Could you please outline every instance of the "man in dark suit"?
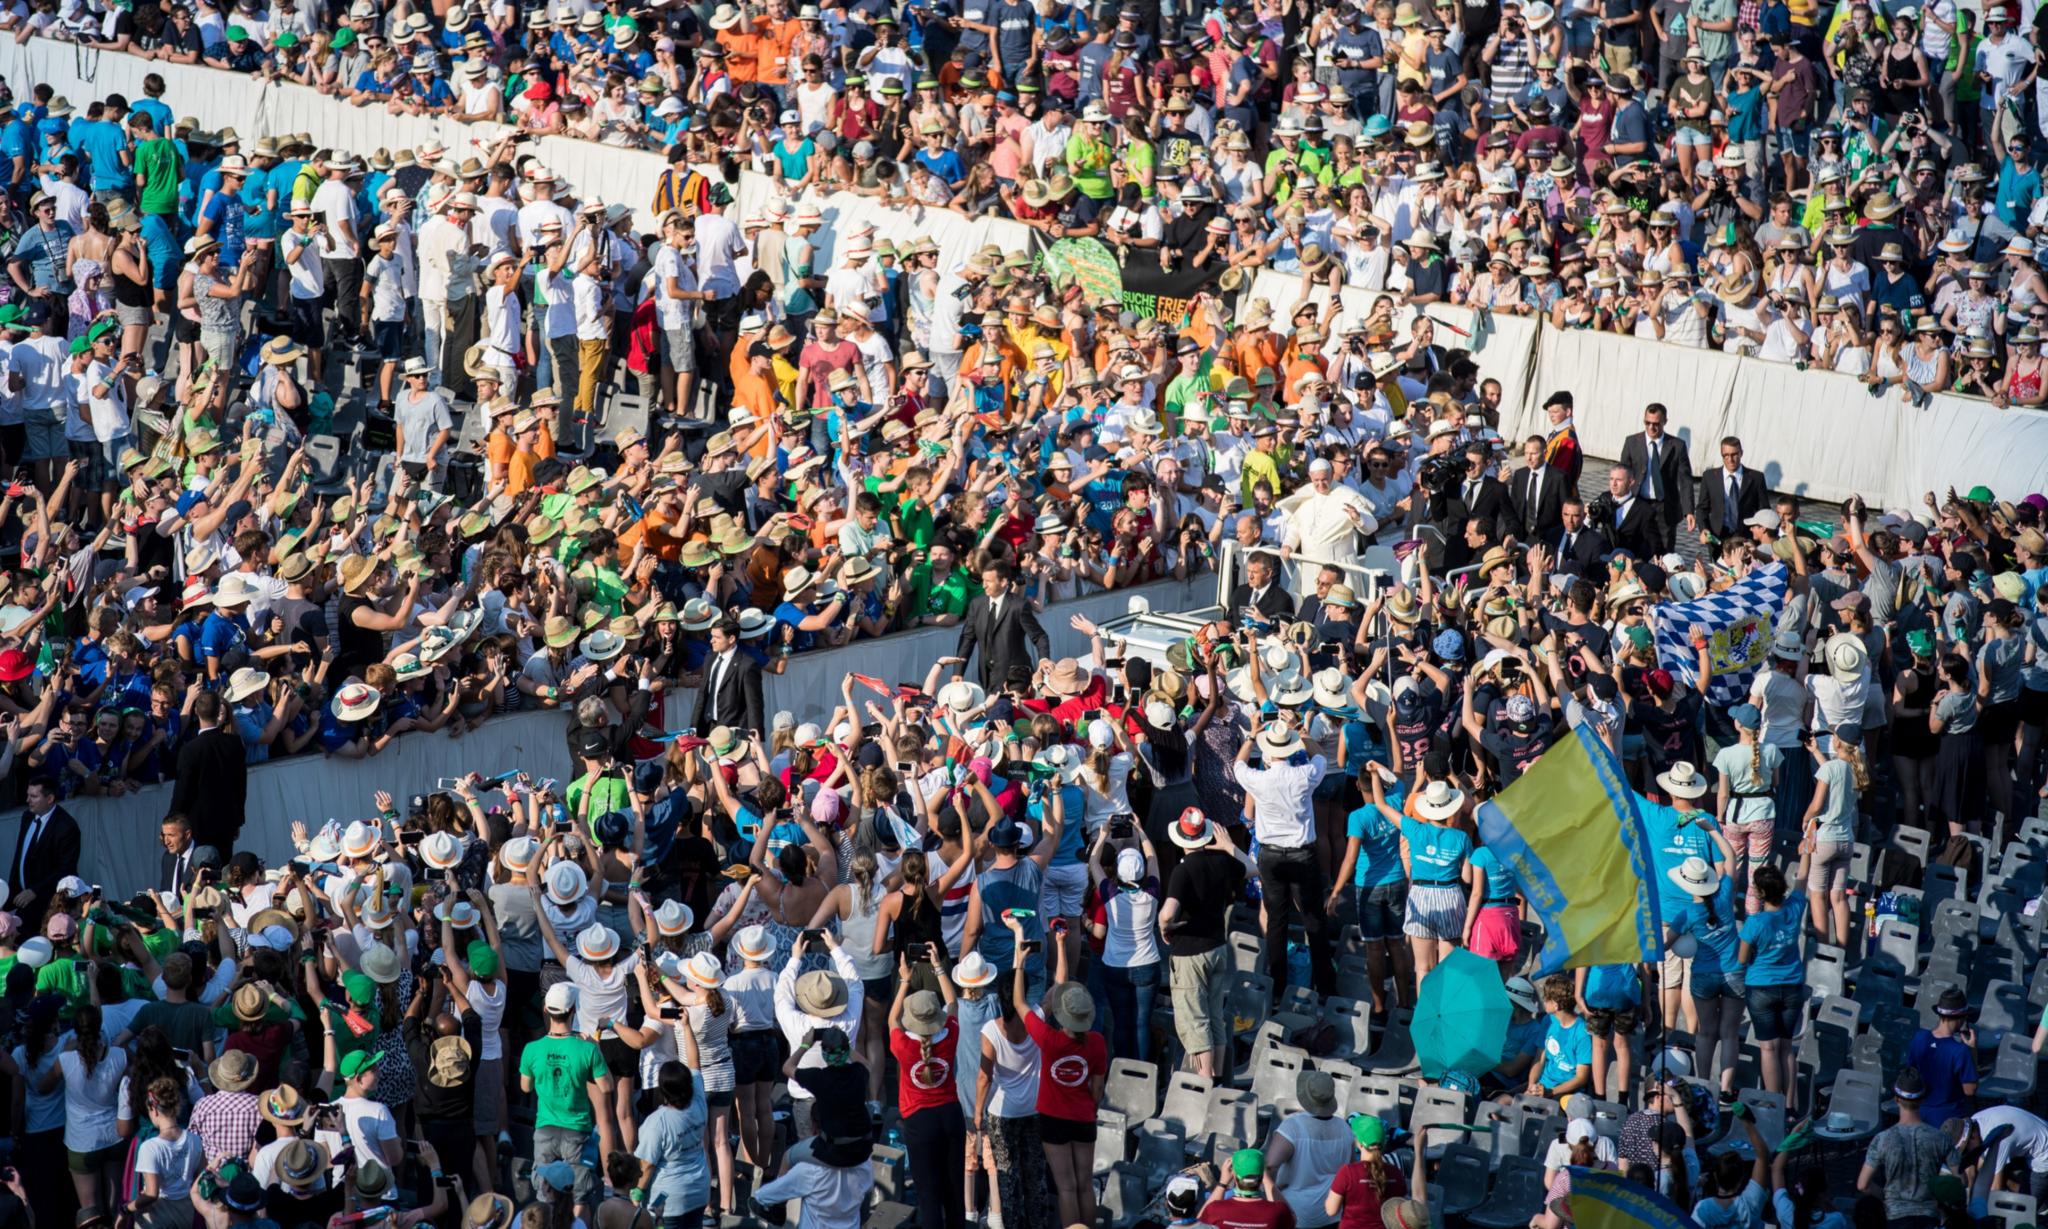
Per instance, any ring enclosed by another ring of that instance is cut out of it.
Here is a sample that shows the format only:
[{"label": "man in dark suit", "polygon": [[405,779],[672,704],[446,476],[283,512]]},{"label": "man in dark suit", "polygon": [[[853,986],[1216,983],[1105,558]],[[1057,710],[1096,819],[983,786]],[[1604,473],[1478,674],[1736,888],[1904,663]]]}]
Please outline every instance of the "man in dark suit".
[{"label": "man in dark suit", "polygon": [[219,869],[221,861],[217,848],[196,843],[189,818],[181,813],[172,813],[161,822],[160,835],[163,851],[160,858],[160,870],[152,888],[180,899],[193,887],[196,875],[203,868]]},{"label": "man in dark suit", "polygon": [[1038,659],[1049,656],[1049,638],[1031,610],[1029,602],[1014,588],[1014,568],[1007,562],[995,561],[981,571],[983,594],[972,599],[962,620],[957,652],[963,666],[973,659],[977,645],[980,649],[979,678],[984,689],[992,693],[999,688],[1013,667],[1032,668],[1034,649]]},{"label": "man in dark suit", "polygon": [[1496,542],[1514,529],[1514,512],[1507,487],[1492,471],[1490,449],[1485,443],[1473,442],[1465,446],[1466,471],[1458,494],[1466,510],[1468,520],[1475,518],[1486,522]]},{"label": "man in dark suit", "polygon": [[1551,539],[1555,561],[1551,570],[1559,574],[1569,574],[1593,580],[1604,580],[1606,573],[1604,559],[1612,550],[1608,535],[1598,527],[1588,524],[1584,502],[1574,493],[1560,503],[1560,526],[1555,537]]},{"label": "man in dark suit", "polygon": [[192,713],[199,731],[179,749],[176,761],[176,779],[168,813],[192,816],[195,840],[219,849],[233,849],[245,818],[247,779],[246,750],[240,736],[227,721],[226,705],[219,692],[202,692],[194,701]]},{"label": "man in dark suit", "polygon": [[1740,439],[1731,435],[1720,442],[1721,466],[1700,477],[1696,505],[1700,539],[1704,544],[1710,536],[1722,539],[1743,536],[1746,519],[1765,507],[1768,495],[1762,475],[1742,465],[1743,449]]},{"label": "man in dark suit", "polygon": [[1608,493],[1612,499],[1614,509],[1603,518],[1615,549],[1628,551],[1640,560],[1662,553],[1655,541],[1654,511],[1640,496],[1633,475],[1625,466],[1617,464],[1610,468]]},{"label": "man in dark suit", "polygon": [[1271,554],[1262,550],[1249,554],[1245,566],[1245,580],[1237,584],[1232,591],[1227,607],[1235,614],[1249,608],[1266,621],[1290,620],[1295,610],[1294,598],[1279,583],[1277,566]]},{"label": "man in dark suit", "polygon": [[1662,403],[1652,403],[1644,409],[1644,431],[1626,437],[1619,462],[1629,468],[1637,483],[1638,497],[1652,507],[1657,538],[1664,552],[1673,549],[1680,523],[1691,524],[1694,513],[1695,487],[1689,456],[1684,443],[1666,434],[1668,414]]},{"label": "man in dark suit", "polygon": [[1522,542],[1554,542],[1562,526],[1561,509],[1566,496],[1574,494],[1562,474],[1547,466],[1545,440],[1541,435],[1531,435],[1524,443],[1525,468],[1512,475],[1508,485],[1513,537]]},{"label": "man in dark suit", "polygon": [[729,617],[714,624],[709,635],[711,654],[705,665],[705,682],[699,693],[692,726],[703,735],[720,724],[755,733],[765,733],[763,689],[760,667],[748,654],[740,650],[739,625]]},{"label": "man in dark suit", "polygon": [[8,907],[22,919],[22,934],[39,934],[44,915],[58,883],[64,878],[78,873],[82,843],[80,830],[75,820],[59,806],[56,780],[41,775],[28,783],[17,844],[9,864],[9,880],[13,893]]}]

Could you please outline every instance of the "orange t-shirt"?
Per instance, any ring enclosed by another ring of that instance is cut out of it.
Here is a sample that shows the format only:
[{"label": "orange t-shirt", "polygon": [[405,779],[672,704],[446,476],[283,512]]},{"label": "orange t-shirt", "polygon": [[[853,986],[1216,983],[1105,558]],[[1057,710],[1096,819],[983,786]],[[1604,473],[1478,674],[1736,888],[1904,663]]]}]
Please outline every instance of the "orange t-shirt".
[{"label": "orange t-shirt", "polygon": [[506,493],[515,498],[531,488],[534,484],[534,475],[539,459],[534,453],[526,451],[516,451],[509,457]]},{"label": "orange t-shirt", "polygon": [[1255,380],[1258,372],[1279,366],[1280,347],[1277,339],[1268,331],[1258,335],[1244,334],[1233,340],[1232,349],[1238,373],[1249,380]]},{"label": "orange t-shirt", "polygon": [[649,510],[639,520],[620,533],[617,540],[617,553],[622,566],[628,564],[643,538],[647,539],[649,552],[664,560],[673,561],[678,558],[684,540],[668,533],[671,523],[654,510]]},{"label": "orange t-shirt", "polygon": [[[747,369],[735,373],[733,406],[751,409],[759,421],[770,421],[777,410],[774,384],[770,377],[759,375]],[[762,433],[761,444],[751,451],[756,457],[765,455],[770,433]]]},{"label": "orange t-shirt", "polygon": [[790,80],[790,62],[793,45],[803,28],[796,18],[774,23],[761,17],[755,21],[756,27],[766,27],[758,62],[759,82],[777,85],[787,85]]},{"label": "orange t-shirt", "polygon": [[[735,82],[757,82],[761,80],[760,68],[764,53],[764,43],[772,43],[767,37],[759,33],[744,33],[737,30],[717,32],[715,37],[727,50],[726,69]],[[772,60],[774,53],[772,45],[765,49],[765,55]]]}]

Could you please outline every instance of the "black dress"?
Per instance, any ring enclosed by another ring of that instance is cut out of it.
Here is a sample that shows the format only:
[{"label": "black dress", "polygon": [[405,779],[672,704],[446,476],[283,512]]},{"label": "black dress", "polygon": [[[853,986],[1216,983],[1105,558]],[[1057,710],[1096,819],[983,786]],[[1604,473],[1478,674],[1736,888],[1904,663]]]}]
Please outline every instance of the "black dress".
[{"label": "black dress", "polygon": [[1951,692],[1936,704],[1935,711],[1946,723],[1939,736],[1933,786],[1928,801],[1930,817],[1962,828],[1983,820],[1989,809],[1982,754],[1982,742],[1977,727],[1979,714],[1975,696],[1967,692]]}]

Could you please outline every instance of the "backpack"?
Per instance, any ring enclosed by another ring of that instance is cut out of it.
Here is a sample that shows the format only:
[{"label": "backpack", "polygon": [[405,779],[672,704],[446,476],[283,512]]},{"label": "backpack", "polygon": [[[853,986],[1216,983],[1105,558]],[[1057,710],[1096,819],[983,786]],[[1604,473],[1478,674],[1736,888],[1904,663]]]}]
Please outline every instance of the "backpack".
[{"label": "backpack", "polygon": [[1955,867],[1963,872],[1966,884],[1979,882],[1979,870],[1982,849],[1966,835],[1957,834],[1949,836],[1934,858],[1934,864]]}]

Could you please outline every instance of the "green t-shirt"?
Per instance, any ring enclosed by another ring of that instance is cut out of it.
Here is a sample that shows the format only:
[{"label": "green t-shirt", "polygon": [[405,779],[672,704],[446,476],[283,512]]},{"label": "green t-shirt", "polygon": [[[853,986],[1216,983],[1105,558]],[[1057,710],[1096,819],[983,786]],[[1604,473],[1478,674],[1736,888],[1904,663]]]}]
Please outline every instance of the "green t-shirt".
[{"label": "green t-shirt", "polygon": [[90,990],[86,973],[75,958],[66,956],[54,959],[39,970],[36,982],[37,994],[56,993],[64,996],[67,1001],[60,1014],[67,1018],[73,1015],[77,1007],[90,1002]]},{"label": "green t-shirt", "polygon": [[622,577],[610,567],[593,559],[585,559],[576,566],[573,577],[585,594],[587,600],[604,612],[607,618],[617,618],[624,610],[624,602],[629,590]]},{"label": "green t-shirt", "polygon": [[179,187],[182,179],[181,156],[175,141],[158,137],[141,143],[135,151],[135,172],[140,185],[140,212],[149,215],[171,215],[177,212]]},{"label": "green t-shirt", "polygon": [[[333,1031],[336,1041],[336,1063],[352,1052],[376,1049],[383,1035],[379,1019],[379,1010],[375,1004],[355,1010],[359,1023],[351,1023],[345,1002],[339,1002],[324,1009],[333,1021]],[[272,1003],[266,1010],[266,1020],[285,1014]],[[233,1020],[231,1000],[224,1000],[220,1006]],[[219,1022],[219,1010],[215,1018]]]},{"label": "green t-shirt", "polygon": [[916,617],[935,615],[963,615],[978,585],[971,587],[964,571],[956,566],[943,581],[934,583],[930,564],[921,564],[912,573],[912,614]]},{"label": "green t-shirt", "polygon": [[526,1044],[520,1058],[519,1073],[532,1081],[537,1097],[536,1128],[552,1127],[587,1133],[597,1125],[587,1086],[600,1080],[606,1070],[598,1045],[584,1038],[569,1036],[551,1036]]},{"label": "green t-shirt", "polygon": [[587,814],[590,821],[615,810],[628,810],[631,804],[625,780],[619,775],[590,774],[571,782],[565,794],[565,803],[568,813],[572,816],[586,813],[582,810],[582,798],[587,791],[591,796]]},{"label": "green t-shirt", "polygon": [[1079,192],[1092,200],[1107,200],[1114,194],[1109,173],[1111,158],[1110,148],[1105,142],[1088,138],[1077,133],[1069,137],[1064,154],[1070,176]]}]

